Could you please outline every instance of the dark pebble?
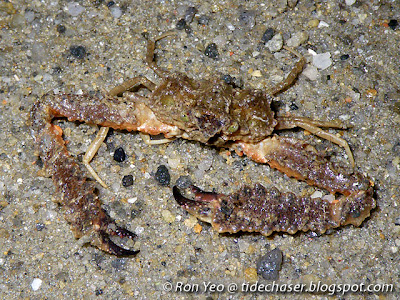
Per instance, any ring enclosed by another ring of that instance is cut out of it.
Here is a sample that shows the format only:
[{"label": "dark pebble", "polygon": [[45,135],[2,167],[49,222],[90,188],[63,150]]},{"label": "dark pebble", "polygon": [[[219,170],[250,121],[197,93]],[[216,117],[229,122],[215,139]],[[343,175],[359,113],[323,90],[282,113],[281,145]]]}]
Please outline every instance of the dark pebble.
[{"label": "dark pebble", "polygon": [[291,110],[298,110],[299,108],[296,104],[295,102],[292,102],[289,107],[290,107]]},{"label": "dark pebble", "polygon": [[261,41],[265,43],[272,39],[272,38],[274,35],[274,29],[272,28],[268,28],[264,33],[261,39]]},{"label": "dark pebble", "polygon": [[133,176],[131,175],[125,175],[122,180],[122,184],[124,187],[128,187],[133,185],[134,179],[133,181]]},{"label": "dark pebble", "polygon": [[103,290],[101,289],[96,289],[95,291],[95,295],[98,296],[103,294]]},{"label": "dark pebble", "polygon": [[178,30],[182,30],[186,28],[187,26],[185,19],[181,18],[183,19],[180,19],[177,23],[175,27]]},{"label": "dark pebble", "polygon": [[157,169],[156,173],[155,174],[155,178],[159,183],[161,185],[165,186],[169,185],[170,181],[170,175],[168,170],[166,166],[164,165],[160,165]]},{"label": "dark pebble", "polygon": [[394,223],[396,224],[394,225],[400,226],[400,216],[396,218]]},{"label": "dark pebble", "polygon": [[265,255],[259,258],[257,262],[257,274],[262,277],[266,280],[276,280],[278,277],[278,273],[281,267],[283,256],[282,252],[280,249],[276,248]]},{"label": "dark pebble", "polygon": [[340,58],[342,61],[349,59],[350,55],[349,57],[349,54],[343,54],[345,55],[341,55]]},{"label": "dark pebble", "polygon": [[54,67],[53,66],[52,72],[53,70],[53,74],[61,74],[62,72],[62,68],[58,66]]},{"label": "dark pebble", "polygon": [[36,225],[36,229],[37,231],[41,231],[45,228],[45,224],[41,223],[37,223]]},{"label": "dark pebble", "polygon": [[176,184],[176,186],[181,189],[185,189],[192,185],[192,182],[189,176],[181,176],[177,179]]},{"label": "dark pebble", "polygon": [[210,17],[209,17],[205,15],[201,15],[198,20],[198,24],[201,25],[208,25],[209,21],[210,21]]},{"label": "dark pebble", "polygon": [[66,29],[67,28],[63,25],[60,24],[56,26],[58,27],[56,28],[58,33],[62,34],[65,33]]},{"label": "dark pebble", "polygon": [[234,83],[234,79],[231,75],[227,74],[228,75],[222,75],[222,78],[221,79],[225,81],[226,84],[230,85]]},{"label": "dark pebble", "polygon": [[110,1],[107,3],[107,7],[109,8],[114,5],[115,5],[115,2],[114,1]]},{"label": "dark pebble", "polygon": [[218,58],[219,54],[218,52],[217,45],[214,43],[210,43],[206,48],[204,54],[209,57],[214,59]]},{"label": "dark pebble", "polygon": [[38,168],[42,168],[44,165],[44,164],[41,158],[39,157],[38,156],[35,162],[35,163]]},{"label": "dark pebble", "polygon": [[185,20],[187,24],[190,24],[192,22],[195,15],[198,11],[195,7],[188,7],[186,11],[185,12],[184,20]]},{"label": "dark pebble", "polygon": [[393,30],[395,30],[398,25],[398,21],[395,19],[393,19],[389,21],[388,26]]},{"label": "dark pebble", "polygon": [[115,161],[119,162],[123,162],[126,158],[125,152],[123,148],[121,147],[117,148],[114,152],[114,156],[113,157]]},{"label": "dark pebble", "polygon": [[84,47],[82,46],[72,46],[71,45],[70,50],[71,55],[79,59],[83,59],[85,57],[86,53],[86,51]]}]

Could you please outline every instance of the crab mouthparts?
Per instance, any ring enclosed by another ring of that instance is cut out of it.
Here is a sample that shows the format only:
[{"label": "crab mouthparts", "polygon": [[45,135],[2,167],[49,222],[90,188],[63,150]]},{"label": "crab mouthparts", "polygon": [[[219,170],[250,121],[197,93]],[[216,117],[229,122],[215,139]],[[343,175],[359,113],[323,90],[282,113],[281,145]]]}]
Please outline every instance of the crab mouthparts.
[{"label": "crab mouthparts", "polygon": [[191,214],[195,216],[199,219],[203,221],[208,223],[212,223],[213,212],[218,204],[219,194],[210,192],[205,192],[201,190],[195,186],[190,186],[191,189],[195,196],[195,200],[189,199],[183,196],[177,186],[173,186],[173,195],[175,199],[181,207]]}]

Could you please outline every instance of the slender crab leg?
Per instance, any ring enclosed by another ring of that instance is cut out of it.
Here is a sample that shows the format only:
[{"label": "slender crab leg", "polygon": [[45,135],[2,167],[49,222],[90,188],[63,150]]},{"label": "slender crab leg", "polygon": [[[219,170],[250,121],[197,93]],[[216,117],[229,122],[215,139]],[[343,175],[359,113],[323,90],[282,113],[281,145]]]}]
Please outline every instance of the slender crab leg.
[{"label": "slender crab leg", "polygon": [[313,146],[301,141],[284,137],[274,136],[257,143],[251,143],[237,142],[231,147],[239,153],[247,155],[255,161],[261,163],[268,163],[271,167],[275,168],[296,179],[305,181],[310,185],[314,185],[327,190],[333,193],[339,193],[345,195],[350,195],[358,191],[367,191],[372,185],[371,181],[359,173],[349,173],[344,169],[328,161],[320,154],[316,150]]},{"label": "slender crab leg", "polygon": [[351,165],[354,169],[355,163],[354,158],[350,148],[347,141],[321,129],[320,127],[331,128],[335,128],[346,129],[349,127],[337,120],[335,121],[322,121],[314,120],[304,117],[289,116],[289,117],[280,116],[275,119],[279,122],[275,128],[276,130],[291,129],[297,127],[299,127],[310,132],[315,135],[324,139],[328,140],[341,146],[345,149],[347,155]]}]

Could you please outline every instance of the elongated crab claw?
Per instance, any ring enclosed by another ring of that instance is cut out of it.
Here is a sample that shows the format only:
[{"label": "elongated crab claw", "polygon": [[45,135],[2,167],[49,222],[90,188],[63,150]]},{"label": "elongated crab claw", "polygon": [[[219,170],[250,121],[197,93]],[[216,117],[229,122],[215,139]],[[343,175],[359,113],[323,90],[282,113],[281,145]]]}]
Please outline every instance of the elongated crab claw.
[{"label": "elongated crab claw", "polygon": [[175,185],[173,189],[173,195],[182,208],[203,221],[210,223],[214,229],[221,233],[225,232],[234,233],[241,231],[246,232],[259,232],[267,237],[274,231],[287,232],[292,235],[298,231],[306,231],[311,230],[316,232],[323,233],[328,229],[350,224],[358,226],[370,215],[370,211],[377,205],[373,197],[373,190],[372,186],[365,190],[358,191],[348,196],[340,196],[338,200],[332,202],[319,198],[299,197],[292,193],[282,193],[274,187],[268,189],[257,183],[253,188],[245,186],[233,194],[228,195],[205,192],[194,186],[190,187],[195,196],[193,200],[184,197]]}]

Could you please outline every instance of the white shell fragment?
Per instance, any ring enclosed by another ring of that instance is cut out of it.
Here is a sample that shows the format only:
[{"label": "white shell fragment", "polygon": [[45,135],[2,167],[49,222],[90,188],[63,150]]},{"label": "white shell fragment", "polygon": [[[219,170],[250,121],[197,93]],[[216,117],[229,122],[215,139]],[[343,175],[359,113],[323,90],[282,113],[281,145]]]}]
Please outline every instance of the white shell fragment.
[{"label": "white shell fragment", "polygon": [[330,52],[324,52],[326,53],[322,53],[314,55],[313,58],[312,64],[316,67],[321,70],[327,69],[328,67],[332,65],[331,55]]}]

